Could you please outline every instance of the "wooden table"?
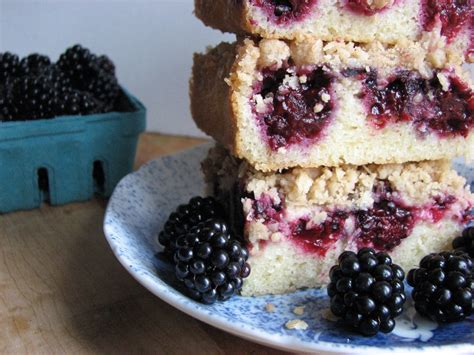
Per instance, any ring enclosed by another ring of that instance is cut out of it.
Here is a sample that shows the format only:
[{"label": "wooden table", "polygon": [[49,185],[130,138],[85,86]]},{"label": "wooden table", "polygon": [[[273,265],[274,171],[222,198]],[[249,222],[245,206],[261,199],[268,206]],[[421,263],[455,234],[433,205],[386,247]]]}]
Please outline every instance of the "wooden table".
[{"label": "wooden table", "polygon": [[[59,207],[45,206],[38,210],[19,212],[0,216],[0,353],[75,353],[167,353],[203,354],[226,353],[277,353],[273,350],[248,342],[207,325],[184,314],[158,299],[135,281],[116,260],[103,236],[102,225],[106,201],[96,199],[85,203],[77,203]],[[137,157],[137,167],[148,160],[198,144],[204,140],[149,134],[141,136]]]}]

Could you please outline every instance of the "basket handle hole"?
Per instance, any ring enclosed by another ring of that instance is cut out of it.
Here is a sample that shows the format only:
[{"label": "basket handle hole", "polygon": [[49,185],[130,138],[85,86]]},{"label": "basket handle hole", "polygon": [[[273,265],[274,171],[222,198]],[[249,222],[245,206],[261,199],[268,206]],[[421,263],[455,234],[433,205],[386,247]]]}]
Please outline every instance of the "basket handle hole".
[{"label": "basket handle hole", "polygon": [[93,174],[94,188],[94,192],[97,194],[103,194],[105,191],[105,174],[103,166],[103,162],[99,160],[95,160],[93,164]]},{"label": "basket handle hole", "polygon": [[48,203],[50,202],[50,190],[49,177],[47,168],[42,167],[37,170],[37,174],[38,188],[40,193],[40,197],[41,201]]}]

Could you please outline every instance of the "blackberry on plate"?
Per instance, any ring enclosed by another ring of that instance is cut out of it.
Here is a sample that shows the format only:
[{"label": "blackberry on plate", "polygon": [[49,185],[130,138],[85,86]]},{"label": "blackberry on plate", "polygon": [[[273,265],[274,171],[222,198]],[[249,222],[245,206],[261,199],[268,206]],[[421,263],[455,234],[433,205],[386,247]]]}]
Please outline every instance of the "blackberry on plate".
[{"label": "blackberry on plate", "polygon": [[178,279],[183,282],[190,297],[203,303],[210,304],[218,300],[223,301],[240,292],[244,279],[250,274],[250,266],[246,262],[248,258],[248,250],[230,235],[227,223],[222,219],[214,217],[193,226],[184,234],[178,237],[176,241],[176,249],[174,254],[175,268],[175,273]]},{"label": "blackberry on plate", "polygon": [[454,249],[462,251],[466,253],[472,258],[474,258],[474,226],[472,226],[467,228],[463,231],[462,235],[454,239],[452,245]]},{"label": "blackberry on plate", "polygon": [[413,287],[412,296],[416,309],[420,314],[438,322],[443,323],[460,321],[472,314],[472,295],[474,283],[473,276],[473,263],[471,258],[466,254],[461,251],[433,253],[426,256],[420,261],[419,268],[412,269],[408,274],[407,280],[409,285]]},{"label": "blackberry on plate", "polygon": [[223,217],[222,213],[223,209],[213,197],[194,197],[186,204],[180,205],[169,217],[165,224],[163,229],[159,235],[158,240],[160,244],[164,247],[164,252],[171,260],[177,247],[176,242],[179,237],[187,234],[192,227],[213,217]]},{"label": "blackberry on plate", "polygon": [[328,287],[328,294],[331,300],[330,307],[333,314],[341,318],[346,325],[366,336],[372,336],[379,332],[390,333],[395,327],[395,318],[403,312],[403,306],[406,300],[403,281],[405,276],[401,267],[393,263],[389,255],[381,252],[377,253],[371,248],[362,248],[357,254],[351,251],[345,251],[339,256],[338,264],[333,266],[330,271],[330,283]]}]

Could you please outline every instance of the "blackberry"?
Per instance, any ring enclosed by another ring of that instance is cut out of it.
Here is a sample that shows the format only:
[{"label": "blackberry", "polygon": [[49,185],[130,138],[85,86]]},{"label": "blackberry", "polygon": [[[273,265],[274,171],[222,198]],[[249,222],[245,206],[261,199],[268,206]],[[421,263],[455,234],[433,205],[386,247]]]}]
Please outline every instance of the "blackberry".
[{"label": "blackberry", "polygon": [[222,213],[223,209],[213,197],[194,197],[186,204],[180,205],[169,217],[164,226],[163,230],[159,235],[158,239],[160,244],[164,247],[164,253],[170,258],[172,258],[177,247],[176,242],[178,238],[183,235],[186,235],[192,227],[213,217],[223,217]]},{"label": "blackberry", "polygon": [[13,120],[23,120],[35,118],[50,118],[54,116],[53,103],[54,93],[49,80],[47,77],[43,76],[33,77],[28,76],[17,79],[12,85],[11,91],[9,94],[10,112],[14,114],[8,119]]},{"label": "blackberry", "polygon": [[331,310],[334,315],[341,317],[344,324],[366,336],[374,336],[378,331],[389,333],[394,329],[395,323],[394,318],[401,314],[406,298],[403,281],[405,276],[400,266],[393,264],[389,255],[381,252],[377,253],[371,248],[363,248],[357,254],[348,250],[339,255],[338,264],[332,267],[330,273],[330,283],[328,287],[328,294],[331,300]]},{"label": "blackberry", "polygon": [[240,292],[244,279],[250,274],[250,266],[246,262],[248,258],[248,250],[229,234],[229,227],[222,219],[214,217],[191,227],[188,231],[177,238],[176,243],[177,248],[174,253],[175,273],[178,279],[183,282],[190,297],[203,303],[210,304],[218,300],[223,301]]},{"label": "blackberry", "polygon": [[67,49],[60,57],[57,63],[58,67],[72,80],[75,89],[83,89],[89,83],[91,79],[96,77],[100,70],[99,66],[97,65],[96,56],[87,49],[78,44],[72,47]]},{"label": "blackberry", "polygon": [[433,253],[426,256],[420,261],[419,268],[412,269],[408,274],[407,280],[409,285],[413,287],[412,296],[416,309],[420,314],[440,323],[454,322],[463,320],[468,316],[472,314],[472,302],[473,298],[472,294],[474,285],[473,274],[473,263],[471,258],[466,254],[461,251]]},{"label": "blackberry", "polygon": [[119,93],[119,87],[118,82],[115,76],[102,72],[97,75],[97,77],[91,81],[86,90],[93,94],[96,98],[104,103],[107,108],[112,108],[113,104]]},{"label": "blackberry", "polygon": [[4,83],[6,79],[10,77],[14,77],[18,74],[19,66],[19,57],[13,53],[7,52],[3,52],[5,53],[0,53],[0,87]]},{"label": "blackberry", "polygon": [[113,62],[105,55],[102,55],[97,58],[97,64],[102,71],[106,73],[111,75],[115,75],[115,66]]},{"label": "blackberry", "polygon": [[115,73],[115,67],[112,61],[108,57],[104,55],[97,57],[88,50],[80,45],[76,45],[68,49],[60,56],[57,65],[71,81],[72,88],[77,90],[86,91],[93,95],[96,100],[100,101],[101,112],[107,112],[112,110],[120,91],[120,88]]},{"label": "blackberry", "polygon": [[9,98],[5,97],[4,98],[0,98],[0,120],[5,121],[10,121],[15,120],[16,117],[18,117],[18,110],[17,108]]},{"label": "blackberry", "polygon": [[29,55],[21,60],[19,64],[19,75],[32,75],[32,76],[41,74],[51,66],[51,62],[49,57],[35,53]]},{"label": "blackberry", "polygon": [[72,88],[72,83],[70,78],[62,71],[61,71],[59,67],[55,65],[51,65],[47,70],[46,69],[43,75],[47,76],[49,79],[54,90],[57,91],[64,91],[71,90]]},{"label": "blackberry", "polygon": [[101,103],[94,98],[92,94],[76,90],[70,90],[66,89],[63,91],[59,92],[54,102],[57,115],[84,115],[96,113],[100,111],[101,107]]},{"label": "blackberry", "polygon": [[472,258],[474,258],[474,226],[472,226],[467,228],[463,231],[462,235],[454,239],[452,245],[454,249],[462,251],[466,253]]}]

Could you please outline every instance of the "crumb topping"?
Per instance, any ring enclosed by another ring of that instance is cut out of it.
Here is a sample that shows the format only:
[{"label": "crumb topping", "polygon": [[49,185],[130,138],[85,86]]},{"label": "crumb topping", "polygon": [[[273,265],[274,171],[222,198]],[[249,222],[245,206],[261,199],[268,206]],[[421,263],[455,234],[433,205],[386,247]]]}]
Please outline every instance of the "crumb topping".
[{"label": "crumb topping", "polygon": [[[244,179],[247,192],[252,192],[257,200],[263,195],[268,196],[278,205],[281,201],[281,196],[285,196],[285,203],[297,206],[315,205],[344,207],[349,206],[365,209],[372,207],[374,200],[374,190],[380,181],[387,181],[396,193],[401,196],[406,204],[424,204],[441,195],[469,196],[469,191],[465,179],[450,168],[450,161],[433,161],[399,164],[330,167],[308,168],[295,168],[281,173],[267,173],[255,170],[246,163],[230,156],[224,148],[219,146],[212,149],[210,154],[204,165],[212,166],[214,173],[204,175],[209,176],[216,175],[220,188],[227,189],[235,182],[235,178]],[[315,219],[320,220],[321,216],[317,215]]]},{"label": "crumb topping", "polygon": [[419,42],[402,41],[396,46],[388,46],[376,41],[365,44],[356,44],[352,42],[341,42],[337,41],[323,42],[318,39],[306,39],[302,41],[292,41],[288,43],[280,40],[272,39],[264,39],[257,44],[250,40],[246,40],[245,46],[251,46],[258,49],[258,69],[275,66],[279,68],[284,63],[291,59],[297,66],[331,63],[332,67],[361,67],[370,66],[375,63],[380,71],[388,73],[399,66],[418,71],[422,76],[428,78],[432,76],[432,69],[443,68],[447,65],[448,60],[457,64],[462,63],[462,55],[457,61],[447,57],[445,38],[440,33],[440,28],[436,28],[432,31],[425,32]]},{"label": "crumb topping", "polygon": [[259,44],[260,54],[258,65],[261,67],[274,67],[279,68],[289,59],[290,53],[290,49],[285,42],[277,40],[271,39],[262,39]]}]

